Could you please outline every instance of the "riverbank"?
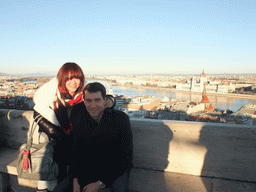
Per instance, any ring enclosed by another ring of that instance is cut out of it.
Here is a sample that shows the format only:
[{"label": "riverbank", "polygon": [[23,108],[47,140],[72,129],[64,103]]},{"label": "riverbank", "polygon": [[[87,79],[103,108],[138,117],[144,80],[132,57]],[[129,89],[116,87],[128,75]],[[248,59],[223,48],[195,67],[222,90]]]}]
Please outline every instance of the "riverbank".
[{"label": "riverbank", "polygon": [[[179,93],[183,93],[197,95],[202,95],[202,93],[200,92],[194,92],[182,90],[178,90],[173,88],[166,88],[156,87],[144,86],[126,85],[119,85],[117,84],[113,86],[115,86],[120,88],[124,88],[143,89],[149,89],[159,91],[172,92]],[[229,93],[222,94],[220,93],[207,93],[207,96],[211,96],[226,97],[234,98],[249,99],[256,100],[256,95],[237,94]]]}]

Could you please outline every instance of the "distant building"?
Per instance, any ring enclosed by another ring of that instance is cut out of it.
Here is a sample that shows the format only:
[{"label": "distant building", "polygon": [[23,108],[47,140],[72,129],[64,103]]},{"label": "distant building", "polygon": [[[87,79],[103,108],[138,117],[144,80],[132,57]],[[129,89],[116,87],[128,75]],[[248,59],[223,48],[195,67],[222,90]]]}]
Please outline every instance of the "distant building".
[{"label": "distant building", "polygon": [[236,90],[236,85],[231,82],[225,82],[225,84],[223,84],[220,82],[209,82],[206,75],[203,70],[203,72],[200,76],[199,82],[196,81],[194,75],[191,79],[191,81],[187,81],[186,83],[178,83],[176,84],[176,88],[177,90],[181,90],[195,92],[202,92],[204,88],[204,84],[206,83],[206,91],[209,93],[228,93]]},{"label": "distant building", "polygon": [[115,97],[114,97],[116,102],[116,106],[115,107],[117,108],[123,106],[125,103],[126,105],[126,97],[122,96],[117,96]]},{"label": "distant building", "polygon": [[5,96],[0,99],[0,108],[15,109],[30,110],[34,107],[34,103],[32,99],[26,96],[14,96],[16,97],[9,96]]},{"label": "distant building", "polygon": [[160,103],[153,103],[144,105],[138,104],[126,104],[118,108],[122,111],[133,112],[135,114],[143,115],[144,116],[146,111],[153,111],[157,109],[160,105]]},{"label": "distant building", "polygon": [[162,100],[162,102],[170,102],[170,98],[166,97],[165,96]]},{"label": "distant building", "polygon": [[208,98],[207,95],[203,95],[201,102],[203,105],[204,103],[204,110],[207,111],[214,111],[214,108],[211,103],[210,103]]}]

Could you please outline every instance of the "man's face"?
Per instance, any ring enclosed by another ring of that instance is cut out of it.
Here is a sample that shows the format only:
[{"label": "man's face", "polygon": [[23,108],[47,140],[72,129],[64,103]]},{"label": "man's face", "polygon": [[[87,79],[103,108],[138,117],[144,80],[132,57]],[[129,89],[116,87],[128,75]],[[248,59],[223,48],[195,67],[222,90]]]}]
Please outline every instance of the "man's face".
[{"label": "man's face", "polygon": [[92,118],[97,122],[99,122],[103,114],[104,110],[105,103],[105,99],[102,96],[101,92],[99,91],[92,93],[86,91],[84,95],[84,103],[86,107],[87,110]]}]

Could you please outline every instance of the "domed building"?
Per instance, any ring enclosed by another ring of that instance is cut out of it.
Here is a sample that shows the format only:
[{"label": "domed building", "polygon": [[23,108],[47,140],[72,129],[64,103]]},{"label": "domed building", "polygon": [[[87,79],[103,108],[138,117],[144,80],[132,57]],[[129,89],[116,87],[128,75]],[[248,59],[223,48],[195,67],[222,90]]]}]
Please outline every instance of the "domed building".
[{"label": "domed building", "polygon": [[200,76],[199,79],[196,80],[194,76],[192,77],[190,81],[189,80],[185,83],[177,83],[176,85],[176,89],[179,90],[195,92],[203,92],[204,86],[205,85],[208,93],[219,93],[224,94],[235,90],[236,86],[235,84],[232,84],[232,82],[228,83],[220,82],[212,82],[208,81],[207,77],[203,69],[203,71]]},{"label": "domed building", "polygon": [[205,78],[206,76],[206,74],[204,73],[204,69],[201,75],[202,78]]},{"label": "domed building", "polygon": [[207,78],[205,72],[204,74],[204,69],[202,73],[200,76],[200,85],[201,83],[204,87],[204,83],[208,82],[207,81]]},{"label": "domed building", "polygon": [[207,77],[203,69],[202,75],[201,73],[199,82],[196,82],[194,79],[194,75],[191,81],[191,91],[198,92],[202,92],[204,88],[204,84],[207,83]]},{"label": "domed building", "polygon": [[185,82],[187,83],[182,82],[184,83],[177,83],[176,85],[176,89],[179,90],[189,91],[196,92],[201,92],[203,91],[204,83],[207,82],[207,78],[205,72],[204,74],[204,70],[203,72],[200,76],[200,78],[198,82],[197,81],[194,76],[192,77],[190,81]]}]

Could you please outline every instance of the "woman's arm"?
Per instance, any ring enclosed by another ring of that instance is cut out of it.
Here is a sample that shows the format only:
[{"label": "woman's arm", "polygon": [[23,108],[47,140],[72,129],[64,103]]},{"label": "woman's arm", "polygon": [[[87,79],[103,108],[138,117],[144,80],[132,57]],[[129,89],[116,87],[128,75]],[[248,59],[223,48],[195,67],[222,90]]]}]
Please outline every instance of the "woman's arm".
[{"label": "woman's arm", "polygon": [[44,132],[49,138],[50,140],[50,138],[54,140],[61,140],[62,136],[63,136],[63,132],[61,131],[60,127],[53,124],[46,119],[40,114],[36,111],[34,111],[34,118],[37,123],[39,126],[39,132]]},{"label": "woman's arm", "polygon": [[36,111],[39,113],[46,119],[52,123],[58,126],[60,126],[60,125],[56,117],[54,110],[53,111],[54,106],[54,102],[56,99],[56,93],[58,85],[57,78],[53,78],[53,79],[46,83],[37,90],[34,96],[33,100],[35,104],[34,109]]}]

